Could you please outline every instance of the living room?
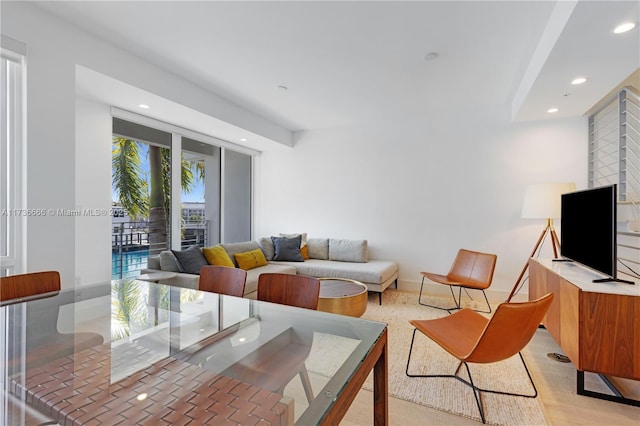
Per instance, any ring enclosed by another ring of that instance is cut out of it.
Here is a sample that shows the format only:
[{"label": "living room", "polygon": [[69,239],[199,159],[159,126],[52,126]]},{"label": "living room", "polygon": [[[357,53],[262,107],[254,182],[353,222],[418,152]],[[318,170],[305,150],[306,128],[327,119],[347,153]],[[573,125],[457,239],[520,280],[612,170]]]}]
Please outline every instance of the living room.
[{"label": "living room", "polygon": [[[595,28],[606,28],[609,43],[611,28],[619,22],[609,14],[620,9],[638,22],[638,5],[632,2],[500,2],[481,7],[483,2],[423,2],[400,7],[398,20],[414,18],[401,39],[421,39],[404,48],[384,42],[387,20],[389,3],[366,14],[351,2],[341,11],[339,1],[326,10],[319,4],[317,22],[308,17],[314,13],[288,9],[281,3],[266,21],[269,4],[248,3],[229,13],[233,16],[254,7],[250,22],[261,30],[270,25],[281,30],[293,12],[309,19],[287,29],[283,38],[291,38],[331,22],[336,27],[305,40],[316,42],[328,38],[318,51],[298,52],[285,59],[292,70],[279,69],[269,72],[266,64],[283,58],[269,50],[268,32],[254,50],[239,51],[237,56],[254,55],[260,59],[243,77],[247,81],[267,73],[271,82],[263,91],[272,103],[292,115],[281,116],[256,99],[240,104],[243,94],[230,101],[234,88],[218,80],[219,94],[171,63],[164,67],[129,50],[120,35],[104,39],[83,28],[94,22],[65,3],[2,2],[2,35],[26,45],[27,78],[25,176],[26,205],[30,208],[111,208],[111,102],[85,94],[87,86],[126,89],[118,107],[204,133],[261,152],[253,158],[253,237],[302,232],[311,236],[368,239],[371,257],[396,260],[400,265],[399,289],[417,291],[423,270],[445,270],[460,247],[498,254],[498,261],[490,296],[494,300],[504,300],[515,282],[544,223],[520,217],[524,193],[529,183],[574,182],[579,190],[588,188],[588,112],[622,85],[639,88],[638,28],[620,37],[629,49],[624,57],[611,58],[608,44],[590,46],[594,69],[579,69],[564,63],[563,85],[550,98],[536,99],[535,89],[547,76],[545,66],[559,59],[552,47],[565,48],[575,28],[571,17],[580,16]],[[110,278],[110,217],[34,217],[27,220],[23,255],[24,270],[60,270],[64,287],[101,282]],[[472,28],[463,38],[417,31],[418,26],[431,11],[433,20],[460,21]],[[367,44],[358,38],[350,45],[364,48],[347,56],[320,54],[345,41],[339,38],[350,28],[360,34],[377,35]],[[309,82],[293,72],[295,63],[310,63],[333,77]],[[159,116],[155,104],[147,113],[138,109],[134,93],[173,107],[173,115]],[[359,74],[380,73],[387,86],[355,86]],[[473,68],[455,57],[467,43],[467,55],[484,56],[484,68]],[[246,143],[215,133],[216,123],[225,129],[244,129],[249,136]],[[303,83],[337,95],[351,94],[348,98],[305,97]],[[571,87],[570,80],[581,74],[589,78],[584,87]],[[215,55],[213,51],[191,52],[187,42],[182,47],[193,55]],[[366,58],[356,66],[348,66],[352,55]],[[245,47],[260,40],[255,34],[239,45]],[[359,25],[350,20],[357,14],[368,17]],[[403,72],[422,79],[402,81]],[[378,55],[381,51],[400,52],[396,57]],[[548,243],[540,257],[552,257]],[[599,81],[595,76],[603,75],[606,68],[608,81]],[[343,67],[345,82],[334,72]],[[554,105],[560,109],[556,114],[546,113]],[[492,19],[482,25],[476,16]],[[430,52],[437,52],[436,58],[424,60]],[[505,24],[505,17],[522,18]],[[403,62],[413,54],[415,63]]]}]

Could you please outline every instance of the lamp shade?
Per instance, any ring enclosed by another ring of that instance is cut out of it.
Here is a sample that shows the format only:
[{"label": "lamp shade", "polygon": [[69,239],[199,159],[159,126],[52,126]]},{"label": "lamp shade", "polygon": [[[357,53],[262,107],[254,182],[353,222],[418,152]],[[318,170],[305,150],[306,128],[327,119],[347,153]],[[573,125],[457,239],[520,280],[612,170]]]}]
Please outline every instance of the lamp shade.
[{"label": "lamp shade", "polygon": [[569,182],[567,183],[553,183],[529,185],[526,190],[523,203],[521,215],[522,218],[546,219],[551,218],[559,218],[561,214],[561,194],[572,192],[576,190],[575,183]]}]

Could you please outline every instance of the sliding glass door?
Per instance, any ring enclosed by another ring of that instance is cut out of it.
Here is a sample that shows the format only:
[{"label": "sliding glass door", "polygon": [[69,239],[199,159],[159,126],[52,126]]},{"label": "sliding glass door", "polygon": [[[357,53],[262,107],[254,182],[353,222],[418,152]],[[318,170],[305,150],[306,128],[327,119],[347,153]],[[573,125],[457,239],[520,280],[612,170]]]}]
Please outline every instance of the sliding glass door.
[{"label": "sliding glass door", "polygon": [[[112,278],[118,278],[138,275],[147,266],[147,258],[168,249],[185,249],[193,245],[204,247],[223,242],[245,241],[251,239],[251,179],[252,157],[205,141],[158,129],[118,118],[113,118],[112,172],[114,216],[112,226]],[[172,173],[172,164],[179,164],[181,170],[179,174]],[[176,148],[180,154],[179,158],[171,158]],[[173,202],[174,196],[179,202]]]}]

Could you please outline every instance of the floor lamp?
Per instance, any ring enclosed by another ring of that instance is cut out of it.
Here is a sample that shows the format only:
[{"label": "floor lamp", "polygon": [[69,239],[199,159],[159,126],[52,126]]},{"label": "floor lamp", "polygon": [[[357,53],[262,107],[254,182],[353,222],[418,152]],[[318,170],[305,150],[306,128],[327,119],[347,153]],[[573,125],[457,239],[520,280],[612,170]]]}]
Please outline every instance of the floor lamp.
[{"label": "floor lamp", "polygon": [[550,183],[548,184],[541,184],[529,185],[526,190],[522,208],[521,217],[529,219],[546,219],[546,224],[539,237],[516,282],[507,300],[508,302],[515,295],[529,265],[528,259],[534,256],[543,242],[547,233],[550,237],[554,255],[557,259],[560,248],[560,243],[553,224],[553,218],[559,218],[561,213],[561,195],[570,192],[575,191],[575,183]]}]

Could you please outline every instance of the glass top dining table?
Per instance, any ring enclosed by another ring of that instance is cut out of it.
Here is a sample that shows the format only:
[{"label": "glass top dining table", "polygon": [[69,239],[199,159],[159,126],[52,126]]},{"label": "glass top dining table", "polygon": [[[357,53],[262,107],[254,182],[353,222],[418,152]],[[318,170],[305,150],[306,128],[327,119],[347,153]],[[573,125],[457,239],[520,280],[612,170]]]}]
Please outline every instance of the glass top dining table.
[{"label": "glass top dining table", "polygon": [[130,279],[70,289],[32,299],[4,302],[0,307],[0,381],[0,424],[23,425],[46,423],[63,425],[138,424],[302,424],[338,424],[364,383],[373,391],[373,410],[371,424],[388,425],[387,324],[368,320]]}]

